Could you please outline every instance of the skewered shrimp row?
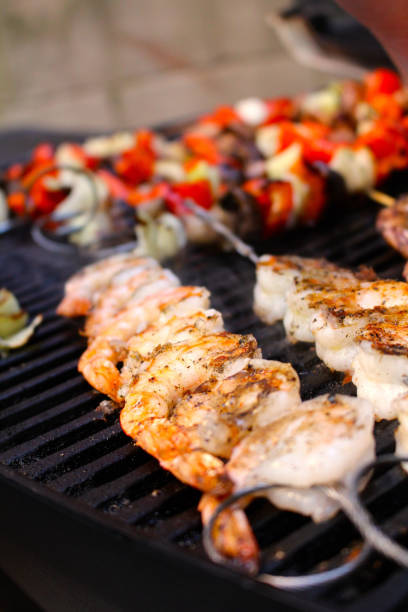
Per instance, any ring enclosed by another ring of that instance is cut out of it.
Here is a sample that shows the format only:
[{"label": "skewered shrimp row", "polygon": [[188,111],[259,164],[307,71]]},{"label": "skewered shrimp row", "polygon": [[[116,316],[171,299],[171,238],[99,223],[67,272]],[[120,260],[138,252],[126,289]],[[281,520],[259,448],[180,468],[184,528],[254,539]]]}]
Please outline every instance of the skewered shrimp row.
[{"label": "skewered shrimp row", "polygon": [[[115,257],[86,268],[67,283],[65,296],[58,311],[68,316],[88,314],[84,331],[90,342],[79,363],[79,369],[92,386],[109,396],[122,407],[120,418],[122,428],[138,445],[157,458],[162,466],[184,482],[204,492],[199,508],[205,523],[209,521],[215,509],[226,496],[254,483],[267,482],[281,485],[267,496],[276,506],[310,515],[315,520],[325,520],[338,510],[337,505],[311,486],[344,481],[352,469],[371,460],[374,454],[373,411],[368,402],[344,396],[323,396],[308,402],[300,402],[298,375],[289,364],[263,359],[254,337],[225,332],[221,313],[209,308],[209,291],[200,287],[180,287],[176,277],[150,260],[129,256]],[[222,553],[252,571],[257,566],[258,546],[242,507],[235,506],[221,513],[215,529],[215,544]]]},{"label": "skewered shrimp row", "polygon": [[357,396],[372,401],[378,419],[391,419],[397,416],[395,399],[408,391],[408,283],[398,281],[370,279],[370,271],[365,270],[356,274],[325,261],[289,256],[285,257],[263,256],[257,266],[257,282],[255,290],[255,310],[262,320],[270,324],[282,319],[289,340],[293,342],[299,341],[314,342],[317,354],[329,368],[350,374],[357,389]]}]

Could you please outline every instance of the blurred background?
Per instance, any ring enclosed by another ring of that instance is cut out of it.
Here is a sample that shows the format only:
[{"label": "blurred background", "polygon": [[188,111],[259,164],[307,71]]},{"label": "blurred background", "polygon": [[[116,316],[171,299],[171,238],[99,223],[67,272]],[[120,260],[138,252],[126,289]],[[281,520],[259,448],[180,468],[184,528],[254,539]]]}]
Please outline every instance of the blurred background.
[{"label": "blurred background", "polygon": [[123,127],[134,127],[189,116],[211,109],[214,105],[231,102],[246,96],[271,96],[289,94],[316,87],[328,81],[328,73],[299,64],[287,53],[276,30],[266,24],[266,16],[295,4],[287,0],[35,0],[2,0],[0,9],[0,129],[27,126],[106,131]]}]

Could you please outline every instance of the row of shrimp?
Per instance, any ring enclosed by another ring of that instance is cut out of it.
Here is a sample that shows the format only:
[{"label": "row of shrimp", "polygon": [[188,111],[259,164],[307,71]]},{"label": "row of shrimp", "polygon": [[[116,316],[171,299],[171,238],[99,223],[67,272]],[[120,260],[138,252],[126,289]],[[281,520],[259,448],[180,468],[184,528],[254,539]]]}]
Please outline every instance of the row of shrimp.
[{"label": "row of shrimp", "polygon": [[[89,343],[79,362],[79,370],[94,388],[107,395],[121,407],[120,420],[124,432],[179,479],[204,493],[199,506],[204,524],[208,523],[219,504],[229,495],[257,485],[270,484],[275,488],[263,493],[278,507],[303,513],[318,521],[331,517],[340,507],[317,486],[345,482],[356,468],[370,461],[374,457],[373,409],[369,401],[341,395],[325,395],[301,402],[298,376],[290,364],[263,359],[254,336],[225,332],[221,313],[210,308],[208,291],[203,287],[181,286],[172,272],[162,269],[154,260],[125,254],[115,256],[84,268],[67,282],[64,296],[57,313],[66,316],[87,316],[84,331]],[[222,556],[250,572],[257,572],[259,560],[258,546],[244,510],[250,496],[220,514],[214,527],[214,544]]]},{"label": "row of shrimp", "polygon": [[254,301],[255,311],[262,320],[270,325],[282,319],[288,339],[292,342],[314,342],[318,357],[332,370],[343,372],[350,378],[357,388],[357,396],[372,403],[376,420],[398,418],[400,423],[396,435],[398,454],[408,454],[408,283],[403,281],[378,279],[372,270],[362,269],[356,273],[323,260],[302,258],[295,256],[277,256],[265,255],[258,262]]}]

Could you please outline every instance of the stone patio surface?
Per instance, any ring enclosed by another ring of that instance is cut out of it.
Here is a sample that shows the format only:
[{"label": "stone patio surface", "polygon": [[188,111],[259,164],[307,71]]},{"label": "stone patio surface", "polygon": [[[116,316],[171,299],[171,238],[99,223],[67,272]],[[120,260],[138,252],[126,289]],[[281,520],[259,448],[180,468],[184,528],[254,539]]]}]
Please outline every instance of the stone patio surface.
[{"label": "stone patio surface", "polygon": [[270,96],[293,93],[318,86],[328,80],[328,75],[307,69],[289,58],[274,34],[265,23],[265,14],[288,5],[289,1],[275,0],[2,0],[0,8],[0,129],[19,126],[90,129],[105,131],[126,127],[141,126],[197,114],[221,103],[226,103],[248,96]]}]

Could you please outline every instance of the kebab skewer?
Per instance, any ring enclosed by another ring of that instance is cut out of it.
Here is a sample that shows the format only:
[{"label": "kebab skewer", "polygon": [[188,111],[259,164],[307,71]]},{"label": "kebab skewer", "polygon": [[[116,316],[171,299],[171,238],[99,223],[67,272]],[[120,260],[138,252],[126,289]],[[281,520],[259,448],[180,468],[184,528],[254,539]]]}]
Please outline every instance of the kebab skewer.
[{"label": "kebab skewer", "polygon": [[[408,167],[408,143],[407,96],[398,75],[387,70],[377,70],[365,77],[362,83],[347,81],[331,84],[322,90],[292,98],[279,98],[272,100],[248,99],[231,106],[219,108],[182,129],[175,139],[166,137],[150,129],[90,139],[81,145],[65,142],[55,148],[45,142],[34,149],[28,162],[12,164],[3,175],[4,202],[0,196],[0,222],[9,209],[16,217],[27,215],[34,220],[45,219],[79,245],[90,245],[119,230],[118,218],[126,212],[132,225],[137,214],[139,236],[145,237],[154,226],[161,237],[170,234],[172,250],[182,247],[186,240],[211,243],[217,235],[188,213],[183,203],[187,197],[246,239],[250,236],[265,237],[298,225],[313,225],[322,214],[327,202],[327,168],[341,175],[349,193],[363,193],[375,187],[394,170]],[[63,217],[67,226],[60,227]]]},{"label": "kebab skewer", "polygon": [[[368,403],[343,396],[317,398],[314,405],[300,402],[298,377],[290,365],[262,359],[254,338],[225,332],[219,312],[208,309],[208,292],[200,288],[177,287],[169,289],[161,287],[157,293],[146,292],[146,286],[135,287],[133,273],[142,279],[141,270],[155,270],[155,264],[131,255],[114,257],[87,268],[67,283],[66,295],[59,308],[66,316],[96,312],[104,306],[113,289],[130,282],[134,292],[127,305],[107,317],[105,324],[90,341],[93,353],[101,352],[98,361],[89,360],[89,349],[84,354],[90,370],[80,367],[91,384],[108,393],[124,406],[120,417],[123,430],[181,480],[206,492],[199,506],[206,524],[216,508],[241,483],[252,482],[255,472],[250,465],[240,465],[239,448],[257,440],[251,452],[244,451],[244,455],[259,461],[257,447],[268,443],[269,438],[278,455],[286,456],[289,472],[281,477],[279,494],[270,496],[275,505],[311,515],[316,521],[328,518],[339,509],[339,505],[310,488],[315,484],[334,484],[339,480],[346,479],[352,467],[365,464],[374,455],[373,421],[372,410]],[[242,508],[237,506],[222,514],[216,524],[215,544],[221,554],[253,572],[257,564],[257,545]],[[318,474],[311,446],[317,456],[331,447],[332,465],[323,476]],[[286,435],[286,444],[274,447],[274,430]],[[318,428],[326,440],[318,451],[313,439]],[[170,298],[171,292],[185,291],[184,300],[173,302]],[[238,466],[239,478],[229,473],[229,464]],[[303,477],[294,480],[290,475],[303,470]],[[153,274],[149,282],[153,288],[158,279]],[[125,362],[121,373],[118,368],[118,360]],[[292,437],[294,446],[291,451],[289,442]],[[295,435],[296,422],[300,432]],[[104,387],[98,385],[101,376]],[[333,454],[333,448],[338,448],[338,454]]]},{"label": "kebab skewer", "polygon": [[[290,341],[315,342],[317,355],[332,369],[350,373],[357,388],[357,396],[371,401],[377,419],[392,419],[398,417],[401,423],[396,435],[398,452],[405,453],[408,449],[406,395],[408,375],[408,284],[403,282],[372,279],[375,273],[364,268],[356,274],[323,260],[316,260],[290,256],[277,257],[266,255],[259,258],[252,252],[251,262],[257,261],[257,280],[254,296],[254,310],[267,325],[282,320]],[[365,526],[363,531],[373,545],[404,565],[408,565],[408,553],[369,523],[367,514],[361,506],[357,511],[357,521]],[[212,225],[212,216],[199,210],[193,202],[188,202],[189,208]],[[231,242],[240,253],[244,253],[244,244],[233,236]],[[397,462],[407,459],[395,457]],[[407,470],[407,462],[402,465]],[[207,530],[207,541],[210,536]]]}]

